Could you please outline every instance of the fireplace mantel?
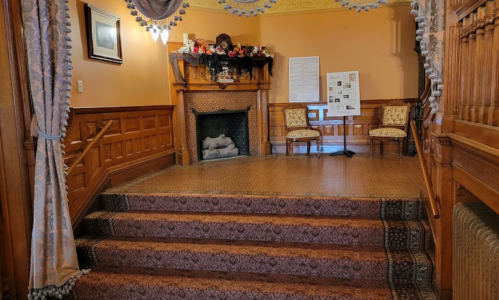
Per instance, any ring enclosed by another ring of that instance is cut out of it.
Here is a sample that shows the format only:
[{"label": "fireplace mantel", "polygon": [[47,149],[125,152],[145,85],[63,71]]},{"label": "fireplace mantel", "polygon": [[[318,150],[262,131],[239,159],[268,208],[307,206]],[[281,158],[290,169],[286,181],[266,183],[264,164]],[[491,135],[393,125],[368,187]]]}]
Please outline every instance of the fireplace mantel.
[{"label": "fireplace mantel", "polygon": [[[251,106],[250,113],[255,117],[251,118],[254,124],[250,124],[251,146],[254,150],[251,155],[270,155],[270,146],[268,126],[268,101],[270,85],[270,75],[266,66],[254,66],[252,79],[247,76],[237,76],[235,83],[220,83],[212,81],[208,68],[204,65],[193,66],[180,58],[177,62],[183,79],[177,81],[171,66],[169,70],[171,103],[174,107],[174,123],[176,162],[181,165],[188,165],[198,160],[192,151],[195,147],[192,135],[193,112],[188,109],[195,105],[197,111],[209,112],[224,109],[231,110],[245,108],[249,105]],[[181,47],[182,43],[168,43],[168,52],[171,53]]]}]

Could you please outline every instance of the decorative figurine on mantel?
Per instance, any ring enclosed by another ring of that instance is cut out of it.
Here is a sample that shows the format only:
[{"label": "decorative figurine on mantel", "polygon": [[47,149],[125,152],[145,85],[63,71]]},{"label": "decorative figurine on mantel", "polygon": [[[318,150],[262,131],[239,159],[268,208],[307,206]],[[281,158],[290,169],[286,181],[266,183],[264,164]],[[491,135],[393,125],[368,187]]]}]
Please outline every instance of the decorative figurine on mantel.
[{"label": "decorative figurine on mantel", "polygon": [[220,34],[216,39],[216,45],[220,47],[227,53],[231,51],[232,49],[233,48],[231,39],[229,35],[225,34]]}]

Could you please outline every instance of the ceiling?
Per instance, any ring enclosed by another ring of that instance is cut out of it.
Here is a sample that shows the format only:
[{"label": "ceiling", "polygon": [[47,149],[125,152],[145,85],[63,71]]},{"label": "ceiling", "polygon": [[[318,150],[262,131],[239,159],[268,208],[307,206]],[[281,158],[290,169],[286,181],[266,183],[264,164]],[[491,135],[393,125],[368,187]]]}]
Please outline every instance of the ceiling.
[{"label": "ceiling", "polygon": [[[341,3],[333,0],[278,0],[278,3],[273,5],[272,9],[266,10],[265,15],[271,14],[286,13],[290,13],[309,12],[327,9],[329,10],[334,9],[347,9],[341,7]],[[218,3],[218,0],[188,0],[192,7],[208,9],[212,9],[223,10],[223,5]],[[412,2],[409,0],[388,0],[386,5],[390,5],[403,3],[407,3]]]}]

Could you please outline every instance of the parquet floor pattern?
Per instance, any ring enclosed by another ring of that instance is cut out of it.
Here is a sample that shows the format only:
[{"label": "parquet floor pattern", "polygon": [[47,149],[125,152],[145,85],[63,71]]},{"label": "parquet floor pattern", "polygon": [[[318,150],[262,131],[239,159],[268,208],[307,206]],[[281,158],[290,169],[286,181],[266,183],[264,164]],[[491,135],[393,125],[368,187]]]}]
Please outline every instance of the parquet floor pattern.
[{"label": "parquet floor pattern", "polygon": [[356,155],[352,158],[323,156],[319,158],[312,156],[295,156],[295,160],[283,155],[244,157],[224,160],[200,162],[187,167],[175,166],[150,175],[109,190],[109,193],[199,193],[222,194],[240,194],[313,196],[370,197],[419,197],[419,189],[424,187],[422,173],[417,159],[410,157],[387,156],[370,159],[368,155]]}]

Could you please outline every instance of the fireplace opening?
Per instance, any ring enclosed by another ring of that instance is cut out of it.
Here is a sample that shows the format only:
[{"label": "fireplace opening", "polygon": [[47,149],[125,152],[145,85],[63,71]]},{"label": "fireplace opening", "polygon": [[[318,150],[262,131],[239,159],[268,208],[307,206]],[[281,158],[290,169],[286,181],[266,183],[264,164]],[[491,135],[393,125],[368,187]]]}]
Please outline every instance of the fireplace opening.
[{"label": "fireplace opening", "polygon": [[194,111],[196,118],[197,147],[198,153],[198,161],[205,160],[225,158],[241,155],[250,155],[248,117],[249,108],[245,110],[231,111],[223,110],[215,112],[198,112]]}]

